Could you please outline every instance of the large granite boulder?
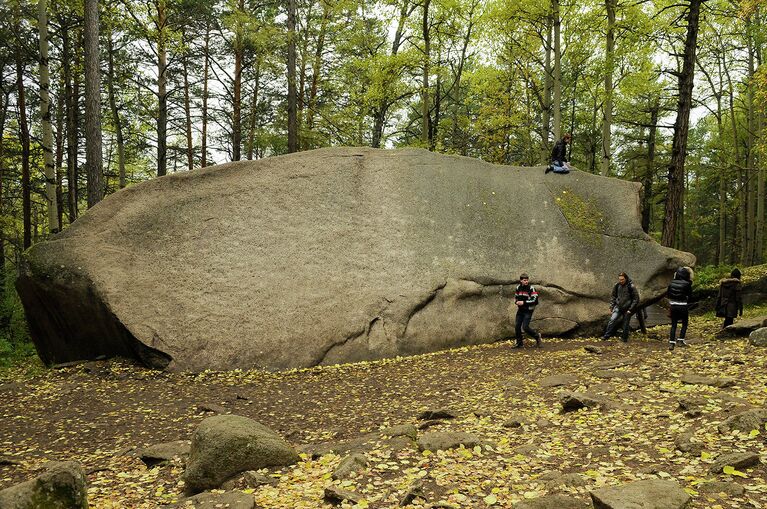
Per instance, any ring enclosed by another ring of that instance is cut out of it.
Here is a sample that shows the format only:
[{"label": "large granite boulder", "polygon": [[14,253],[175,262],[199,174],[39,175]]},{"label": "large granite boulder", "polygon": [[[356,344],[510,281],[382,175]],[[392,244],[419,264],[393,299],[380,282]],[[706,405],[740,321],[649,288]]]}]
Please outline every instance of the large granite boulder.
[{"label": "large granite boulder", "polygon": [[660,297],[677,266],[694,264],[694,256],[660,246],[640,229],[639,184],[575,171],[568,175],[544,174],[541,168],[498,166],[463,157],[439,155],[422,150],[385,150],[345,148],[319,150],[249,162],[239,162],[171,175],[132,186],[111,195],[49,241],[35,245],[25,255],[17,286],[26,310],[33,339],[44,362],[52,363],[117,354],[135,356],[152,366],[192,370],[264,367],[278,369],[414,354],[511,337],[514,326],[513,292],[520,272],[529,272],[542,297],[533,325],[547,335],[590,334],[603,325],[610,293],[619,271],[629,272],[645,301]]},{"label": "large granite boulder", "polygon": [[0,491],[0,509],[88,509],[86,476],[79,463],[72,461],[65,462],[52,462],[46,466],[46,471],[33,479],[10,487]]}]

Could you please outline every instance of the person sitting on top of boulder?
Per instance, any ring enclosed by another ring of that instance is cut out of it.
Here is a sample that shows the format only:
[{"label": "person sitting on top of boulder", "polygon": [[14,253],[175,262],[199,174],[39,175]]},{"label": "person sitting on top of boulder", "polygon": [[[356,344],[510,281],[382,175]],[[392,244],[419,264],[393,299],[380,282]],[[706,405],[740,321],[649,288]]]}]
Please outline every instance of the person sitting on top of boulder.
[{"label": "person sitting on top of boulder", "polygon": [[[685,267],[679,267],[667,289],[667,296],[669,300],[670,310],[671,325],[669,341],[669,351],[673,351],[675,346],[687,346],[685,339],[688,324],[689,314],[688,315],[690,301],[692,294],[691,272],[689,268]],[[676,339],[676,330],[678,322],[681,322],[681,328],[678,339]]]},{"label": "person sitting on top of boulder", "polygon": [[618,281],[613,288],[610,307],[611,311],[611,316],[601,340],[608,340],[612,335],[620,317],[623,326],[622,331],[622,341],[627,343],[630,330],[629,326],[632,313],[634,312],[639,304],[639,294],[631,280],[625,272],[621,272],[618,277]]},{"label": "person sitting on top of boulder", "polygon": [[523,340],[522,329],[536,339],[536,347],[541,348],[541,334],[530,327],[530,323],[535,307],[538,303],[538,292],[533,286],[529,284],[529,277],[526,273],[520,274],[520,284],[516,287],[514,297],[517,308],[515,328],[516,342],[514,348],[523,348]]},{"label": "person sitting on top of boulder", "polygon": [[743,310],[741,273],[738,268],[734,268],[731,273],[729,278],[721,279],[720,285],[715,307],[717,317],[724,318],[722,329],[734,323],[735,316],[742,316]]},{"label": "person sitting on top of boulder", "polygon": [[572,137],[570,133],[566,133],[561,140],[556,142],[552,151],[551,164],[546,168],[545,173],[552,171],[555,173],[566,174],[570,172],[570,168],[567,159],[567,146],[571,141]]}]

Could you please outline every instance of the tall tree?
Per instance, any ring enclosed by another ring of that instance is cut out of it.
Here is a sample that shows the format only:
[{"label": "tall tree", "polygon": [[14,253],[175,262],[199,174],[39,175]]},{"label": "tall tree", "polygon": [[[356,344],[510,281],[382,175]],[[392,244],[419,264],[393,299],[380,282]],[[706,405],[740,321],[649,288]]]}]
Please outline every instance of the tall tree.
[{"label": "tall tree", "polygon": [[680,216],[683,209],[683,197],[685,181],[685,163],[694,78],[694,72],[698,31],[701,5],[704,0],[690,0],[687,15],[687,30],[681,71],[677,71],[678,85],[678,93],[677,114],[675,123],[671,157],[668,172],[668,190],[665,205],[661,243],[665,246],[673,247],[677,246],[677,235]]},{"label": "tall tree", "polygon": [[89,208],[97,204],[104,196],[102,157],[102,147],[100,85],[99,30],[99,19],[98,0],[85,0],[84,21],[85,81],[86,168],[87,178],[87,203]]},{"label": "tall tree", "polygon": [[288,89],[287,105],[288,121],[288,152],[291,153],[298,151],[298,128],[297,105],[296,64],[296,0],[287,0],[287,67]]},{"label": "tall tree", "polygon": [[42,148],[44,157],[45,192],[47,203],[49,232],[56,234],[60,229],[56,189],[57,185],[53,151],[53,135],[51,122],[50,77],[48,60],[49,56],[47,0],[38,0],[38,18],[40,61],[39,65],[40,81],[40,103],[42,126]]}]

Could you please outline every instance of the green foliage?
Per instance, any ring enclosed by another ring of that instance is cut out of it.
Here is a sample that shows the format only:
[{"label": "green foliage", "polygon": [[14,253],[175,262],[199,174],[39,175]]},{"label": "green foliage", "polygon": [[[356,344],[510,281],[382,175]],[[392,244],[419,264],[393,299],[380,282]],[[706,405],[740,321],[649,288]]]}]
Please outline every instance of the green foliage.
[{"label": "green foliage", "polygon": [[23,308],[13,283],[16,276],[15,271],[9,270],[0,296],[0,366],[7,367],[18,363],[32,356],[36,356],[29,334]]}]

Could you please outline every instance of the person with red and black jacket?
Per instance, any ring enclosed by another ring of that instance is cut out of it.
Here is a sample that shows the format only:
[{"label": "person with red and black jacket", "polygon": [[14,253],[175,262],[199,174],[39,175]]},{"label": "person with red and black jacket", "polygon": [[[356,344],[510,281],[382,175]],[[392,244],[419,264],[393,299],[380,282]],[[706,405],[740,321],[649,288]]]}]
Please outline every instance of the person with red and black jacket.
[{"label": "person with red and black jacket", "polygon": [[634,312],[639,304],[639,294],[628,275],[624,271],[618,275],[618,281],[613,288],[610,305],[611,315],[602,338],[602,340],[608,340],[612,335],[619,322],[622,322],[622,341],[627,343],[630,330],[629,326],[632,313]]},{"label": "person with red and black jacket", "polygon": [[514,299],[517,309],[515,326],[516,342],[514,348],[523,348],[523,337],[522,333],[523,329],[528,334],[536,340],[536,347],[541,348],[541,334],[530,327],[530,323],[535,307],[538,303],[538,292],[533,286],[529,284],[529,278],[528,274],[524,273],[520,275],[520,284],[516,287]]}]

